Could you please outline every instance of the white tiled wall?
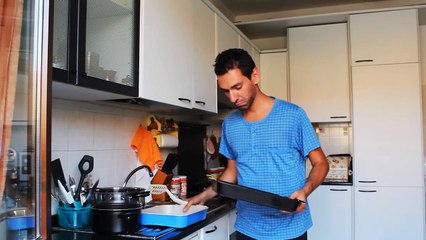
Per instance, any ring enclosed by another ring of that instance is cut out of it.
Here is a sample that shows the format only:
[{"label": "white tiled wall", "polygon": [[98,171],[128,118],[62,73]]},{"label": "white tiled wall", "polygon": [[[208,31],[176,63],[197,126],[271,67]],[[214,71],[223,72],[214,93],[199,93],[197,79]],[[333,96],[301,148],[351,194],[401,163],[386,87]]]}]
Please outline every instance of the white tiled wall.
[{"label": "white tiled wall", "polygon": [[[103,187],[120,186],[130,171],[137,167],[139,163],[135,153],[130,147],[130,142],[139,124],[144,123],[147,113],[91,103],[54,99],[52,107],[52,149],[51,156],[52,160],[59,158],[64,169],[65,177],[72,176],[78,181],[79,177],[78,164],[81,159],[84,155],[90,155],[94,157],[95,162],[93,172],[91,173],[93,182],[100,178],[99,187]],[[136,178],[138,178],[138,184],[144,185],[149,183],[149,178],[144,170],[140,170],[129,182],[128,186],[135,185]]]},{"label": "white tiled wall", "polygon": [[348,153],[352,155],[351,143],[352,139],[352,129],[351,124],[347,123],[335,123],[331,124],[318,124],[315,128],[316,131],[321,144],[322,149],[326,156],[333,154],[346,154]]}]

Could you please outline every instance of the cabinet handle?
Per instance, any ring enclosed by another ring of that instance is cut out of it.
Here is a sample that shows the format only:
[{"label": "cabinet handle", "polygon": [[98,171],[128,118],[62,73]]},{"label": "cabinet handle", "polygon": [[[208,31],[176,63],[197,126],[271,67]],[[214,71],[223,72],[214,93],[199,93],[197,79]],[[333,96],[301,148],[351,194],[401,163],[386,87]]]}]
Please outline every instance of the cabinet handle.
[{"label": "cabinet handle", "polygon": [[371,59],[368,59],[364,60],[358,60],[354,61],[357,63],[364,62],[373,62],[373,60]]},{"label": "cabinet handle", "polygon": [[347,189],[330,189],[330,191],[342,192],[347,191],[349,190]]},{"label": "cabinet handle", "polygon": [[378,181],[372,180],[363,180],[359,181],[359,183],[375,183]]},{"label": "cabinet handle", "polygon": [[204,106],[205,105],[207,104],[203,101],[195,101],[195,103],[199,104]]},{"label": "cabinet handle", "polygon": [[334,119],[340,119],[347,118],[347,116],[332,116],[329,118]]},{"label": "cabinet handle", "polygon": [[374,193],[378,191],[376,190],[358,190],[359,192],[364,193]]},{"label": "cabinet handle", "polygon": [[178,100],[188,103],[192,102],[191,101],[190,99],[186,98],[178,98]]},{"label": "cabinet handle", "polygon": [[204,233],[208,234],[216,231],[217,230],[217,226],[214,226],[212,230],[208,230]]}]

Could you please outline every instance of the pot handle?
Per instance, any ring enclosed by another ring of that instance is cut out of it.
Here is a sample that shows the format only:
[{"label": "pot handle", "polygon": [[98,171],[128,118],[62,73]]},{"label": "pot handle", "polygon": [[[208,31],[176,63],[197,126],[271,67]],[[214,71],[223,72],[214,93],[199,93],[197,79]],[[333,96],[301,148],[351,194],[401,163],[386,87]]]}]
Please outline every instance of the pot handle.
[{"label": "pot handle", "polygon": [[118,214],[118,216],[119,218],[124,220],[126,221],[130,221],[135,214],[136,213],[130,212],[126,212]]}]

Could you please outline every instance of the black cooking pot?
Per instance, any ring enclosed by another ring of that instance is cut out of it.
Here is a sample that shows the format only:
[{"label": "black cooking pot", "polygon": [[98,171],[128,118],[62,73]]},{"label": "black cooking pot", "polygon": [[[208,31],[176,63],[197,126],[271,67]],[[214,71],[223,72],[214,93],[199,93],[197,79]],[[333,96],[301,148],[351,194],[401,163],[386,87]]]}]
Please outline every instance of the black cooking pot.
[{"label": "black cooking pot", "polygon": [[91,226],[94,232],[101,234],[111,234],[128,233],[132,233],[138,231],[140,227],[140,222],[139,218],[141,211],[143,207],[139,204],[125,203],[111,203],[107,204],[99,204],[92,207],[92,211]]},{"label": "black cooking pot", "polygon": [[138,204],[144,206],[145,204],[145,197],[149,196],[150,192],[144,188],[134,187],[107,187],[105,188],[96,188],[93,193],[92,205],[96,206],[97,205],[120,204]]}]

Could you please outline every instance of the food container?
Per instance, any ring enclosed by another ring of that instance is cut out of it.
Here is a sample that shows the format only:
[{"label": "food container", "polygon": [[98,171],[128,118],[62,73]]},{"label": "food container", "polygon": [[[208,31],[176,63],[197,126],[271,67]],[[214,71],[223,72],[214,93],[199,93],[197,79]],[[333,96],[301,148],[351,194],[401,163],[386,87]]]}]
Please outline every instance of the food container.
[{"label": "food container", "polygon": [[7,218],[7,226],[9,230],[20,230],[25,229],[34,228],[35,224],[35,217],[32,213],[31,214],[27,208],[16,208],[8,211]]},{"label": "food container", "polygon": [[150,208],[142,209],[142,213],[140,216],[140,223],[143,225],[151,225],[164,226],[178,228],[184,228],[207,218],[207,211],[208,207],[203,205],[195,205],[191,206],[187,212],[183,212],[184,205],[159,205]]},{"label": "food container", "polygon": [[91,212],[91,207],[89,206],[78,208],[74,208],[67,206],[61,206],[59,207],[58,208],[58,222],[60,226],[65,228],[72,229],[80,228],[88,226],[90,224]]}]

